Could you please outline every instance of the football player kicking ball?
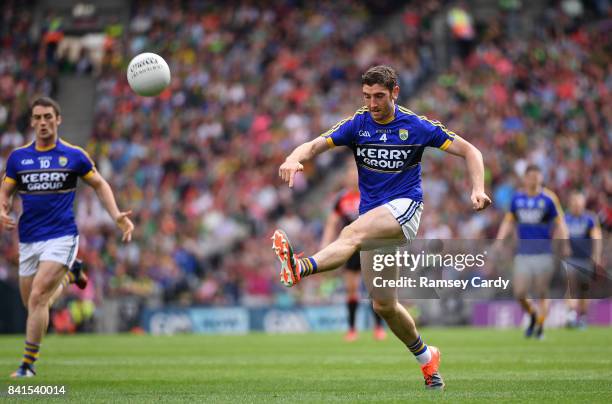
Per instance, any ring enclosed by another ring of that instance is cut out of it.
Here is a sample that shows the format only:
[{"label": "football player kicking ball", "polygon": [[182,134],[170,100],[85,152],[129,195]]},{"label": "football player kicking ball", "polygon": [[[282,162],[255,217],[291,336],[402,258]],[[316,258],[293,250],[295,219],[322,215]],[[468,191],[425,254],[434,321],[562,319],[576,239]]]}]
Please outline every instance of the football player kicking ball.
[{"label": "football player kicking ball", "polygon": [[[420,160],[426,147],[435,147],[465,159],[472,184],[471,200],[474,210],[483,210],[492,203],[484,189],[484,165],[480,151],[436,121],[432,121],[396,104],[400,89],[395,71],[387,66],[374,66],[362,76],[362,91],[366,105],[356,111],[354,115],[339,122],[320,137],[297,147],[286,159],[279,169],[279,176],[292,187],[296,173],[303,170],[302,163],[335,146],[346,146],[352,148],[358,168],[361,197],[358,219],[344,227],[336,240],[312,256],[300,259],[295,255],[289,240],[283,230],[275,230],[273,237],[273,249],[281,263],[281,282],[288,287],[294,286],[306,276],[339,268],[357,251],[362,251],[369,242],[384,240],[394,240],[400,243],[413,240],[416,236],[423,207]],[[426,345],[419,334],[410,315],[395,297],[373,296],[373,307],[393,332],[415,356],[421,368],[428,389],[444,389],[444,382],[439,372],[440,352],[436,347]],[[362,271],[372,271],[363,265]],[[372,277],[364,273],[365,280]]]},{"label": "football player kicking ball", "polygon": [[86,281],[79,262],[75,260],[78,249],[78,234],[73,207],[78,177],[94,188],[103,205],[123,233],[123,241],[130,241],[134,227],[128,216],[131,212],[120,212],[109,184],[100,176],[88,154],[82,149],[60,139],[57,132],[61,119],[60,107],[53,99],[42,97],[35,100],[31,106],[31,125],[35,131],[35,141],[14,150],[8,157],[5,174],[0,187],[0,222],[5,230],[13,230],[17,225],[10,215],[12,195],[17,191],[22,198],[23,212],[19,220],[19,284],[22,300],[28,311],[25,346],[21,365],[11,376],[15,378],[31,377],[36,374],[34,365],[39,355],[39,349],[49,321],[49,307],[69,283],[75,283],[83,289]]}]

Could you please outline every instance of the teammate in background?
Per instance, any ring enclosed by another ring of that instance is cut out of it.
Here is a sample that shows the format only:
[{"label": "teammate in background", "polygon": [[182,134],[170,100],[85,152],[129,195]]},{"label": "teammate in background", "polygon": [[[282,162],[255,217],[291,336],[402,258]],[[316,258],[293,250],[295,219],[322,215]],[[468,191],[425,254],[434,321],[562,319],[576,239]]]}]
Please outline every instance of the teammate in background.
[{"label": "teammate in background", "polygon": [[[359,204],[360,196],[358,186],[358,179],[357,170],[355,165],[352,161],[347,163],[347,175],[345,178],[344,188],[338,196],[332,212],[328,217],[326,221],[321,243],[321,250],[330,243],[337,237],[339,229],[345,227],[357,219],[359,215]],[[345,280],[347,299],[348,321],[349,328],[344,340],[350,342],[355,341],[358,337],[355,327],[356,314],[360,298],[359,293],[359,289],[361,282],[361,272],[360,257],[358,251],[350,257],[345,266]],[[375,326],[374,331],[374,338],[378,340],[382,340],[386,338],[386,333],[383,326],[381,317],[374,311]]]},{"label": "teammate in background", "polygon": [[569,213],[565,215],[565,219],[569,234],[571,250],[571,255],[565,262],[569,286],[568,307],[570,311],[568,322],[568,328],[586,328],[587,324],[588,302],[584,293],[589,289],[597,268],[601,266],[602,248],[602,232],[596,215],[585,211],[586,202],[585,197],[580,191],[575,191],[570,195],[569,208]]},{"label": "teammate in background", "polygon": [[[567,239],[568,237],[562,209],[556,194],[542,186],[543,180],[541,171],[537,165],[529,165],[526,169],[524,176],[524,190],[516,192],[511,201],[510,211],[506,215],[500,226],[497,236],[498,245],[518,228],[518,248],[514,261],[514,294],[523,308],[530,315],[530,321],[525,333],[526,338],[534,335],[539,339],[543,339],[543,329],[549,305],[548,296],[554,268],[551,239]],[[530,285],[539,301],[537,308],[528,298]]]},{"label": "teammate in background", "polygon": [[16,227],[16,222],[10,215],[13,193],[18,191],[22,199],[23,212],[19,220],[19,284],[22,299],[28,310],[25,347],[22,363],[11,376],[17,378],[35,376],[34,362],[38,359],[41,342],[48,326],[49,316],[49,307],[70,282],[83,281],[79,262],[71,271],[78,249],[78,232],[74,218],[74,200],[78,177],[94,188],[103,205],[123,233],[123,241],[130,241],[134,226],[128,217],[132,212],[119,212],[110,186],[97,171],[93,162],[87,153],[79,147],[71,145],[58,137],[57,129],[61,122],[60,106],[54,100],[42,96],[31,104],[31,125],[35,131],[35,141],[14,150],[7,159],[6,172],[0,187],[0,221],[4,229],[11,230]]},{"label": "teammate in background", "polygon": [[[491,201],[484,191],[484,167],[481,153],[472,145],[447,129],[437,121],[432,121],[396,104],[400,89],[395,71],[387,66],[374,66],[362,75],[362,92],[366,106],[357,110],[355,114],[339,122],[321,136],[297,147],[279,168],[279,176],[292,187],[296,173],[303,170],[302,163],[335,146],[346,146],[352,149],[358,166],[360,197],[359,218],[343,229],[336,240],[312,256],[298,259],[285,232],[276,229],[273,236],[273,249],[281,262],[281,282],[288,287],[294,286],[304,278],[315,273],[328,271],[341,267],[356,252],[369,249],[370,242],[384,240],[400,243],[413,240],[416,236],[423,207],[421,183],[421,157],[426,147],[434,147],[465,158],[472,185],[471,199],[474,210],[481,210],[490,205]],[[439,373],[440,353],[436,347],[426,345],[419,334],[412,318],[395,296],[382,298],[373,295],[373,309],[384,319],[391,330],[414,355],[420,366],[428,389],[443,389],[444,383]],[[364,278],[371,277],[371,269],[363,265]]]}]

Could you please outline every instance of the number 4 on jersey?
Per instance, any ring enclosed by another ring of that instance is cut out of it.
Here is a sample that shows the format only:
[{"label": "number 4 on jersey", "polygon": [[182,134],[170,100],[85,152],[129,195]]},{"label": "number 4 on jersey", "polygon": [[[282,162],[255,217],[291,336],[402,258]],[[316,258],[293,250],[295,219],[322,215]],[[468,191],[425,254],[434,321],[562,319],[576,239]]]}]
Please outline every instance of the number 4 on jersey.
[{"label": "number 4 on jersey", "polygon": [[381,137],[380,136],[380,141],[384,141],[386,144],[387,138],[386,133],[383,133]]}]

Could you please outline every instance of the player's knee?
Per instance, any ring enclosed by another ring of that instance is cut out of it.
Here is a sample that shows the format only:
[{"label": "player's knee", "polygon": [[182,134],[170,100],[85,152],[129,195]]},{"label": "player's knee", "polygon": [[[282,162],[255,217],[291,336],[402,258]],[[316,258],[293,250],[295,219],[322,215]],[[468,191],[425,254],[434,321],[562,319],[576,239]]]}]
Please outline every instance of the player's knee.
[{"label": "player's knee", "polygon": [[28,301],[28,309],[31,310],[41,307],[48,306],[50,295],[44,291],[40,289],[33,289],[30,294]]},{"label": "player's knee", "polygon": [[514,291],[514,295],[515,299],[519,300],[523,300],[534,299],[539,298],[540,294],[538,290],[533,288],[522,288],[524,289],[519,289]]},{"label": "player's knee", "polygon": [[344,227],[340,234],[340,238],[344,240],[348,243],[353,247],[357,249],[360,249],[363,242],[364,236],[363,232],[357,229],[353,226],[349,225],[349,226]]},{"label": "player's knee", "polygon": [[514,297],[519,300],[528,298],[527,292],[526,290],[518,289],[515,288],[514,293]]},{"label": "player's knee", "polygon": [[373,309],[380,317],[385,318],[389,317],[394,315],[396,311],[396,306],[397,302],[394,300],[373,300]]},{"label": "player's knee", "polygon": [[21,300],[23,304],[26,309],[28,308],[29,300],[29,293],[27,296],[23,295],[21,296]]}]

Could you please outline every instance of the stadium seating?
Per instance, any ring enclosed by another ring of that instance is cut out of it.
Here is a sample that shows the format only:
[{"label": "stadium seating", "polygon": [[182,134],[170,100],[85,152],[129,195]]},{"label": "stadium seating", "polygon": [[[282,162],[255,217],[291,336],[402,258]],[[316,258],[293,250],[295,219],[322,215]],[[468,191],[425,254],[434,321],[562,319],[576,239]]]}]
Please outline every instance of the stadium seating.
[{"label": "stadium seating", "polygon": [[[512,35],[513,14],[500,14],[480,31],[471,52],[434,76],[432,18],[445,10],[439,2],[410,6],[384,31],[358,2],[327,3],[321,8],[259,7],[248,1],[237,7],[178,9],[173,2],[136,3],[124,36],[109,38],[97,83],[94,127],[87,149],[117,193],[120,207],[133,209],[136,226],[135,242],[125,246],[117,242],[114,228],[89,188],[79,192],[77,219],[82,233],[81,253],[107,296],[130,296],[191,304],[218,305],[272,303],[286,297],[278,284],[274,255],[267,252],[269,232],[279,224],[294,236],[300,249],[312,251],[317,247],[323,219],[332,197],[307,194],[337,173],[337,159],[322,157],[298,179],[294,192],[277,182],[277,170],[285,155],[298,144],[317,135],[360,106],[359,74],[373,63],[389,63],[399,71],[403,106],[442,122],[483,150],[489,183],[495,202],[494,208],[480,215],[472,215],[463,161],[431,153],[424,161],[426,205],[420,234],[472,238],[492,237],[521,171],[529,161],[544,167],[547,184],[564,199],[570,186],[585,186],[590,208],[598,212],[608,231],[611,221],[606,193],[612,186],[605,154],[609,152],[610,106],[603,101],[610,95],[610,80],[605,51],[610,42],[595,10],[587,9],[584,16],[569,16],[561,9],[550,8],[538,18],[535,33],[527,42]],[[35,64],[39,48],[26,39],[31,16],[10,11],[10,36],[3,30],[0,51],[0,168],[11,149],[27,138],[27,99],[34,93],[54,94],[55,67]],[[131,55],[147,50],[163,54],[173,70],[173,86],[157,99],[140,99],[129,90],[123,71]],[[304,301],[330,301],[339,282],[335,277],[322,277],[304,287],[297,299]],[[16,273],[16,237],[5,232],[0,237],[0,273]]]}]

